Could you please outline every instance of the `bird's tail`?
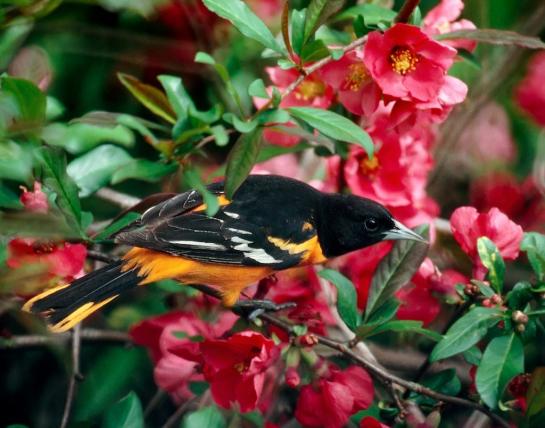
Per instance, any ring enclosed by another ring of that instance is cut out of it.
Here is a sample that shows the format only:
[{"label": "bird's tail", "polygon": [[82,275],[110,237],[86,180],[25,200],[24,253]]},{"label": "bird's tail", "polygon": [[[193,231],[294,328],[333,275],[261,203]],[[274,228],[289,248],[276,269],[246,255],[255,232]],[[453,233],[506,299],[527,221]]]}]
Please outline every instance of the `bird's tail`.
[{"label": "bird's tail", "polygon": [[119,261],[92,272],[85,276],[74,281],[70,284],[62,285],[46,291],[29,300],[23,307],[24,311],[41,314],[46,318],[50,330],[57,333],[66,331],[114,299],[121,293],[136,286],[143,279],[137,275],[138,269],[123,269],[123,262]]}]

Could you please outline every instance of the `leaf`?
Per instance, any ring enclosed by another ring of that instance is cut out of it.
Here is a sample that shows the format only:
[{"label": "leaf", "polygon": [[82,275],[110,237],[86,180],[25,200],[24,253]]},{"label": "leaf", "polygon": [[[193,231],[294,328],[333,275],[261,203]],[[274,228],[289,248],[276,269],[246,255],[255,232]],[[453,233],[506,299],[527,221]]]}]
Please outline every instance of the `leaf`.
[{"label": "leaf", "polygon": [[311,0],[311,1],[307,9],[304,30],[303,44],[307,41],[322,24],[324,24],[329,17],[341,9],[344,3],[344,0]]},{"label": "leaf", "polygon": [[120,218],[111,223],[107,226],[101,231],[93,237],[93,241],[99,241],[107,239],[109,237],[133,222],[140,217],[140,214],[135,212],[128,212]]},{"label": "leaf", "polygon": [[337,290],[337,309],[341,318],[349,328],[353,331],[357,328],[360,322],[360,316],[357,307],[357,295],[354,284],[347,278],[339,272],[331,269],[324,269],[319,272],[318,275],[336,286]]},{"label": "leaf", "polygon": [[[461,389],[461,383],[456,373],[456,369],[447,369],[424,378],[421,383],[426,387],[437,392],[447,395],[453,396],[457,396]],[[415,399],[415,402],[420,406],[434,406],[437,401],[429,397],[421,395],[417,395],[416,393],[412,392],[410,396],[411,399]]]},{"label": "leaf", "polygon": [[303,47],[304,41],[304,31],[306,12],[306,8],[301,10],[292,10],[291,15],[291,33],[292,45],[294,50],[296,54],[300,55]]},{"label": "leaf", "polygon": [[[0,79],[1,87],[1,94],[5,95],[11,99],[14,110],[10,110],[7,114],[2,112],[2,108],[0,108],[0,130],[3,126],[14,131],[20,131],[38,126],[45,120],[46,104],[46,96],[42,93],[38,87],[28,80],[4,76]],[[4,105],[7,102],[2,100]],[[1,124],[5,121],[5,125]]]},{"label": "leaf", "polygon": [[157,78],[165,90],[169,104],[173,109],[176,114],[178,121],[186,119],[191,108],[195,109],[194,103],[185,89],[182,79],[175,76],[161,75]]},{"label": "leaf", "polygon": [[510,309],[517,310],[515,309],[523,310],[526,306],[534,297],[531,284],[525,281],[516,283],[512,290],[507,293],[506,300],[507,304]]},{"label": "leaf", "polygon": [[231,199],[238,188],[244,181],[247,177],[256,161],[261,147],[263,130],[261,127],[258,127],[251,132],[241,135],[231,150],[227,159],[225,190],[226,196]]},{"label": "leaf", "polygon": [[452,325],[439,343],[434,348],[430,356],[430,361],[437,361],[465,351],[475,345],[485,336],[489,329],[501,320],[503,313],[500,309],[496,308],[475,307],[458,320]]},{"label": "leaf", "polygon": [[539,282],[545,281],[545,235],[534,232],[529,232],[524,234],[523,240],[521,244],[521,250],[527,253],[527,257],[532,267],[537,276]]},{"label": "leaf", "polygon": [[103,428],[144,428],[144,418],[141,403],[137,395],[132,390],[130,393],[119,401],[111,408],[106,413],[102,425]]},{"label": "leaf", "polygon": [[505,388],[511,379],[524,371],[524,352],[522,342],[514,332],[507,336],[502,336],[494,338],[488,345],[476,373],[475,381],[477,390],[485,404],[491,408],[496,408]]},{"label": "leaf", "polygon": [[17,209],[23,208],[23,206],[18,195],[5,186],[0,183],[0,208]]},{"label": "leaf", "polygon": [[195,170],[189,169],[184,171],[184,179],[187,184],[192,188],[196,190],[201,195],[206,206],[206,212],[208,216],[214,216],[218,211],[220,206],[217,197],[211,192],[207,188],[202,181],[200,177]]},{"label": "leaf", "polygon": [[77,184],[80,189],[79,195],[82,197],[88,196],[100,188],[109,183],[113,175],[122,167],[132,162],[133,158],[123,149],[112,145],[106,144],[100,146],[85,154],[71,161],[67,168],[67,172]]},{"label": "leaf", "polygon": [[538,367],[532,372],[530,385],[529,385],[526,398],[527,402],[527,409],[526,413],[529,418],[541,412],[545,407],[545,367]]},{"label": "leaf", "polygon": [[487,276],[492,286],[497,293],[501,294],[503,286],[505,271],[505,263],[499,251],[494,243],[487,237],[482,236],[477,240],[477,249],[482,263],[488,270]]},{"label": "leaf", "polygon": [[184,419],[181,425],[181,428],[226,428],[226,422],[222,414],[219,409],[215,406],[207,406],[209,407],[204,407],[194,412],[188,414]]},{"label": "leaf", "polygon": [[138,80],[137,78],[127,74],[122,73],[118,73],[118,78],[121,82],[137,100],[153,113],[172,124],[176,123],[176,114],[169,102],[166,95],[156,87],[144,83]]},{"label": "leaf", "polygon": [[116,184],[128,179],[137,179],[149,182],[156,182],[166,176],[175,172],[178,168],[178,163],[173,163],[167,164],[159,162],[155,162],[144,159],[135,159],[117,169],[111,177],[111,184]]},{"label": "leaf", "polygon": [[242,0],[202,0],[207,8],[221,17],[230,21],[241,33],[250,38],[257,41],[266,47],[281,54],[286,54],[285,50],[278,42],[262,20],[258,18]]},{"label": "leaf", "polygon": [[[381,261],[376,270],[371,282],[365,313],[366,322],[380,306],[390,298],[398,289],[407,284],[414,274],[418,269],[426,256],[428,249],[428,244],[410,240],[401,240],[396,242],[388,255]],[[422,226],[414,230],[422,236],[427,234],[429,226]]]},{"label": "leaf", "polygon": [[363,16],[366,25],[375,26],[380,23],[392,23],[396,16],[396,12],[392,10],[373,4],[359,4],[345,10],[334,17],[333,22],[336,22],[349,19],[354,19],[359,16]]},{"label": "leaf", "polygon": [[468,364],[473,365],[479,365],[481,360],[482,360],[482,351],[477,347],[479,346],[474,346],[463,352],[463,357]]},{"label": "leaf", "polygon": [[222,147],[228,144],[229,140],[229,138],[224,126],[220,125],[215,125],[210,128],[210,131],[212,135],[213,135],[217,145],[221,147]]},{"label": "leaf", "polygon": [[499,45],[513,45],[531,49],[545,49],[545,43],[536,37],[527,36],[511,31],[491,29],[477,29],[473,30],[460,30],[436,35],[435,40],[446,40],[465,39],[474,40],[478,42]]},{"label": "leaf", "polygon": [[262,79],[256,79],[249,85],[248,89],[248,93],[250,96],[265,99],[269,99],[270,97],[266,90],[265,84],[264,83]]},{"label": "leaf", "polygon": [[23,211],[12,213],[0,213],[0,234],[5,235],[15,235],[19,237],[25,237],[59,239],[75,239],[82,236],[78,233],[79,229],[75,224],[69,227],[66,220],[57,213],[57,216],[53,213],[43,214]]},{"label": "leaf", "polygon": [[338,140],[357,144],[363,147],[366,151],[369,157],[373,156],[374,147],[371,138],[364,130],[348,119],[336,113],[326,110],[308,107],[291,107],[287,109],[292,116],[305,122],[323,134],[331,138]]},{"label": "leaf", "polygon": [[390,331],[397,332],[411,332],[420,334],[425,336],[435,341],[439,341],[443,338],[439,333],[423,328],[421,321],[405,320],[393,320],[380,325],[375,328],[365,336],[368,337],[373,336],[382,333]]},{"label": "leaf", "polygon": [[47,147],[43,147],[38,153],[39,160],[42,168],[43,176],[43,184],[48,188],[55,192],[57,196],[56,203],[64,215],[67,222],[70,227],[79,232],[82,237],[86,236],[81,226],[82,220],[82,213],[76,184],[73,180],[67,173],[66,158],[64,154],[61,150]]},{"label": "leaf", "polygon": [[248,121],[241,119],[232,113],[228,112],[223,115],[223,119],[227,122],[233,125],[238,132],[243,133],[247,133],[252,132],[256,128],[258,124],[257,120],[253,119]]}]

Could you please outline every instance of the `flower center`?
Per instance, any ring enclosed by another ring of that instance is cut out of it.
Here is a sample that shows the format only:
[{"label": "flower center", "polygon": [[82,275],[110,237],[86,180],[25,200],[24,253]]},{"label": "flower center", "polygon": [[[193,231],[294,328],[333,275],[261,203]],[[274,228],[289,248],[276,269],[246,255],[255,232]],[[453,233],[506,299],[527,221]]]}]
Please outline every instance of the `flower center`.
[{"label": "flower center", "polygon": [[377,171],[380,166],[380,164],[377,156],[376,155],[371,158],[366,157],[362,160],[360,162],[360,167],[362,174],[372,177],[376,175]]},{"label": "flower center", "polygon": [[243,362],[241,362],[234,365],[235,370],[239,373],[242,373],[248,370],[248,365]]},{"label": "flower center", "polygon": [[405,47],[397,47],[392,50],[389,57],[392,68],[395,72],[401,75],[405,75],[410,72],[414,71],[416,69],[416,65],[419,61],[419,57],[410,49]]},{"label": "flower center", "polygon": [[48,254],[53,252],[55,248],[55,245],[49,242],[39,242],[39,241],[32,244],[32,248],[35,254]]},{"label": "flower center", "polygon": [[351,64],[348,68],[349,70],[344,83],[347,88],[355,92],[361,89],[362,85],[368,80],[369,74],[365,66],[361,63]]},{"label": "flower center", "polygon": [[313,100],[316,96],[322,96],[325,92],[325,87],[324,83],[318,80],[305,80],[300,84],[295,92],[295,98],[299,100],[309,101]]}]

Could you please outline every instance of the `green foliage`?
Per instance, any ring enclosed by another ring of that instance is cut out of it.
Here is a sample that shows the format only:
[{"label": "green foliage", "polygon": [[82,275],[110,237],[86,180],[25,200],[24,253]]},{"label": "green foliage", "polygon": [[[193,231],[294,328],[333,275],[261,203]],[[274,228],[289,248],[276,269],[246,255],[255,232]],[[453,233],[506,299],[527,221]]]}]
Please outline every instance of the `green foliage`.
[{"label": "green foliage", "polygon": [[530,233],[525,233],[524,238],[521,244],[521,250],[527,253],[528,259],[537,277],[538,281],[545,282],[545,236],[535,232],[528,232]]},{"label": "green foliage", "polygon": [[319,272],[319,276],[334,284],[337,290],[337,309],[341,318],[350,329],[354,331],[358,327],[360,320],[360,316],[357,307],[357,296],[354,285],[349,279],[337,271],[330,269],[324,269]]},{"label": "green foliage", "polygon": [[144,428],[144,418],[141,404],[137,395],[132,390],[129,394],[119,401],[105,413],[104,419],[102,425],[103,428]]},{"label": "green foliage", "polygon": [[522,342],[514,332],[509,335],[497,337],[493,339],[488,345],[483,355],[481,363],[477,369],[475,383],[482,400],[491,408],[496,408],[503,392],[505,388],[511,379],[524,371],[524,355]]},{"label": "green foliage", "polygon": [[184,428],[225,428],[227,425],[225,420],[222,414],[219,409],[215,406],[208,406],[200,409],[187,415],[182,422],[181,427]]},{"label": "green foliage", "polygon": [[46,103],[46,97],[35,84],[28,80],[4,76],[0,78],[0,102],[2,106],[0,110],[0,136],[7,130],[12,133],[21,133],[35,130],[42,124],[45,119]]},{"label": "green foliage", "polygon": [[326,22],[329,17],[335,13],[342,7],[345,0],[311,0],[306,12],[303,39],[303,44],[307,42],[309,39],[320,26]]},{"label": "green foliage", "polygon": [[93,238],[94,241],[99,241],[104,240],[139,218],[141,216],[137,213],[133,212],[128,212],[120,218],[110,224],[97,234]]},{"label": "green foliage", "polygon": [[499,251],[493,242],[488,237],[480,237],[477,242],[477,247],[480,258],[483,264],[488,270],[487,276],[492,286],[496,292],[500,293],[502,292],[505,273],[505,263]]}]

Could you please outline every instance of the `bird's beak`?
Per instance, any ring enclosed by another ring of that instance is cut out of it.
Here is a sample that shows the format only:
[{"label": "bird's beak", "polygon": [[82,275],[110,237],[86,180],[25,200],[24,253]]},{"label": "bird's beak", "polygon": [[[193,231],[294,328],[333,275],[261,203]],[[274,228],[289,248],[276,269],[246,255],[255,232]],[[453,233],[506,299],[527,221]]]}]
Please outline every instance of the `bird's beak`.
[{"label": "bird's beak", "polygon": [[385,233],[385,238],[383,239],[390,240],[413,240],[421,242],[428,243],[428,241],[398,221],[393,219],[394,223],[394,227],[390,230]]}]

